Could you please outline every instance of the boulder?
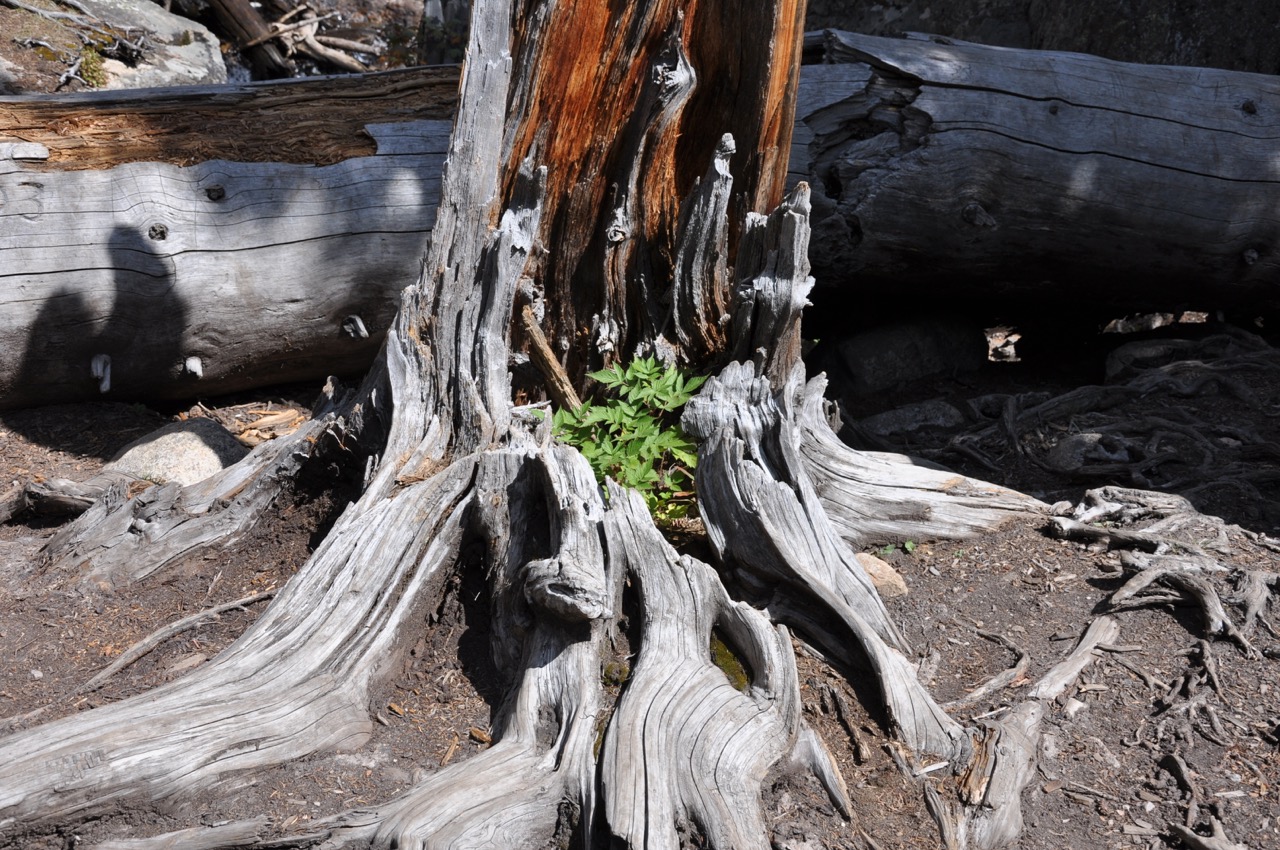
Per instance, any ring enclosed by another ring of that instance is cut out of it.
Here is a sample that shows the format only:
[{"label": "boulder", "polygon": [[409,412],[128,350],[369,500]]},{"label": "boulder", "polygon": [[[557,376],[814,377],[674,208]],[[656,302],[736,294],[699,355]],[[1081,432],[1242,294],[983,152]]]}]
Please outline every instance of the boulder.
[{"label": "boulder", "polygon": [[90,15],[120,29],[140,31],[145,34],[142,58],[134,68],[114,59],[104,59],[103,67],[107,80],[104,89],[130,89],[193,85],[214,85],[227,83],[227,74],[218,39],[204,26],[194,21],[174,15],[149,0],[82,0],[83,7]]},{"label": "boulder", "polygon": [[859,423],[865,431],[881,436],[908,433],[927,427],[944,428],[957,428],[964,425],[966,421],[964,414],[941,398],[904,406],[865,418]]},{"label": "boulder", "polygon": [[185,486],[201,481],[240,460],[249,452],[228,430],[216,422],[205,418],[194,418],[172,423],[131,443],[119,452],[104,468],[104,473],[113,473],[160,483],[172,482]]},{"label": "boulder", "polygon": [[1090,465],[1128,463],[1134,460],[1139,449],[1135,445],[1133,453],[1127,440],[1118,435],[1087,432],[1068,436],[1059,441],[1046,455],[1045,464],[1053,470],[1068,474],[1084,473]]},{"label": "boulder", "polygon": [[828,345],[819,366],[829,372],[833,391],[845,397],[876,393],[897,385],[939,374],[949,375],[981,368],[987,360],[987,344],[982,329],[957,320],[922,318],[903,321],[868,330],[853,333]]}]

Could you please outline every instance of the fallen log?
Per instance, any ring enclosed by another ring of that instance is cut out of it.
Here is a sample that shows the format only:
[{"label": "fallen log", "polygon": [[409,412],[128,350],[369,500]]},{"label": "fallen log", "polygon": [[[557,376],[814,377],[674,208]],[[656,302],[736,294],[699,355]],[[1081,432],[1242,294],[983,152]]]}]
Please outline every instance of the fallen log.
[{"label": "fallen log", "polygon": [[1273,106],[1280,94],[1280,77],[1200,68],[1128,64],[1087,55],[994,48],[931,37],[895,40],[828,31],[827,61],[854,62],[867,69],[866,81],[840,101],[805,118],[814,136],[808,169],[821,197],[815,204],[813,272],[823,286],[856,286],[859,301],[872,298],[887,306],[982,298],[1064,307],[1094,301],[1116,310],[1239,307],[1274,309],[1280,304],[1280,174],[1274,165],[1280,118]]},{"label": "fallen log", "polygon": [[452,68],[303,82],[145,91],[51,98],[5,98],[0,109],[0,333],[0,408],[91,398],[188,398],[329,374],[355,374],[368,367],[396,310],[399,292],[414,273],[432,224],[457,88],[457,70]]},{"label": "fallen log", "polygon": [[[63,97],[0,98],[0,409],[95,398],[154,399],[205,396],[289,381],[358,374],[369,366],[398,305],[400,291],[415,275],[435,218],[440,173],[457,94],[458,68],[440,67],[376,74],[232,86],[83,94]],[[853,66],[818,70],[799,103],[822,106]]]},{"label": "fallen log", "polygon": [[[91,398],[183,398],[337,374],[356,374],[370,363],[433,223],[444,139],[454,107],[457,69],[437,68],[301,82],[48,98],[0,98],[0,409]],[[819,287],[852,293],[864,315],[934,300],[1106,305],[1111,309],[1249,306],[1273,310],[1278,304],[1280,210],[1267,151],[1280,129],[1264,107],[1280,84],[1265,76],[1199,69],[1131,65],[1084,56],[831,33],[827,57],[847,64],[805,66],[798,94],[788,181],[812,182],[815,225],[811,256]]]}]

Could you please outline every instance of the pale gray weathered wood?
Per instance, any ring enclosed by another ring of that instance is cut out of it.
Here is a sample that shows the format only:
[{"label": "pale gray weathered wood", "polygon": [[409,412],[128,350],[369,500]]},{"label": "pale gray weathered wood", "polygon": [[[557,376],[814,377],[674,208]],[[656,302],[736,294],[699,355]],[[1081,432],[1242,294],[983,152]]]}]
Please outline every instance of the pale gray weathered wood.
[{"label": "pale gray weathered wood", "polygon": [[[217,394],[250,385],[362,372],[368,366],[394,313],[399,293],[411,280],[434,218],[449,123],[424,121],[367,128],[379,143],[381,153],[324,167],[271,163],[206,162],[184,168],[160,163],[131,163],[105,171],[29,171],[17,162],[0,160],[0,381],[0,408],[87,398],[159,398]],[[100,354],[110,358],[109,385],[94,376],[91,361]]]}]

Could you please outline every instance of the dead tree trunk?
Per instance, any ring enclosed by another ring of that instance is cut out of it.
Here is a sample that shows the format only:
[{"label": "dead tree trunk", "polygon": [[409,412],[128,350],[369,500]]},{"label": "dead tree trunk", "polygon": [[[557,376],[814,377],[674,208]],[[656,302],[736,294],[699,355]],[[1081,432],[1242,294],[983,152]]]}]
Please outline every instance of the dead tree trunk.
[{"label": "dead tree trunk", "polygon": [[[332,406],[303,438],[259,451],[209,483],[104,505],[95,522],[70,525],[43,568],[42,581],[80,582],[82,565],[104,582],[126,582],[137,561],[213,552],[309,454],[328,451],[368,465],[364,491],[261,617],[228,649],[184,678],[139,696],[0,737],[0,830],[18,841],[95,816],[128,799],[181,812],[252,779],[268,766],[323,750],[360,747],[370,736],[369,690],[391,667],[454,569],[483,569],[489,586],[495,661],[512,686],[493,718],[493,746],[470,760],[428,773],[393,801],[314,822],[302,834],[256,820],[129,843],[136,850],[177,842],[222,847],[543,847],[555,835],[578,831],[585,846],[680,847],[680,832],[698,831],[713,848],[768,848],[759,787],[768,769],[789,753],[816,772],[841,811],[848,807],[838,769],[801,716],[789,627],[844,662],[873,670],[908,760],[945,761],[928,791],[950,844],[995,847],[1018,835],[1018,795],[1028,779],[1043,696],[1031,697],[1012,719],[971,728],[946,715],[917,680],[900,636],[845,540],[867,530],[853,511],[832,522],[824,503],[852,502],[877,473],[831,440],[812,447],[814,388],[804,387],[798,321],[808,290],[809,191],[803,184],[782,200],[801,34],[800,3],[764,7],[664,0],[614,5],[477,2],[437,223],[419,283],[408,288],[377,365],[357,394],[330,393]],[[532,379],[512,383],[525,306],[538,316],[556,358],[580,390],[587,369],[649,353],[715,373],[684,419],[701,443],[700,504],[721,569],[674,552],[636,496],[611,482],[602,490],[579,452],[551,443],[548,423],[512,398],[542,392]],[[907,494],[883,501],[939,535],[965,533],[1013,513],[1042,510],[1036,501],[943,474],[897,482]],[[600,680],[606,642],[619,627],[624,582],[631,583],[637,627],[633,673],[609,716]],[[706,649],[714,627],[750,669],[748,687],[739,692],[713,664]],[[732,575],[768,602],[770,615],[727,594],[720,576]],[[480,541],[480,564],[459,556],[465,539]],[[809,469],[824,469],[821,498]]]}]

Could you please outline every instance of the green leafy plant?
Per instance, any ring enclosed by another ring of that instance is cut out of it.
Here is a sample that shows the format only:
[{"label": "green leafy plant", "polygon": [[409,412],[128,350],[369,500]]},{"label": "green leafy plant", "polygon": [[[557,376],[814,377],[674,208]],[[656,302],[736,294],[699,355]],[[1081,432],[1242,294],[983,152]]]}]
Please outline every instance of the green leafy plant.
[{"label": "green leafy plant", "polygon": [[882,557],[888,557],[894,554],[900,547],[906,554],[912,554],[918,545],[912,540],[908,540],[900,544],[889,544],[878,550],[878,554]]},{"label": "green leafy plant", "polygon": [[553,418],[555,437],[583,452],[602,484],[606,476],[642,494],[652,514],[661,522],[686,516],[692,504],[696,446],[678,426],[679,411],[706,379],[689,375],[676,367],[662,366],[653,357],[636,359],[624,367],[619,365],[589,375],[609,390],[612,397],[602,402],[586,402],[575,410],[557,410]]}]

